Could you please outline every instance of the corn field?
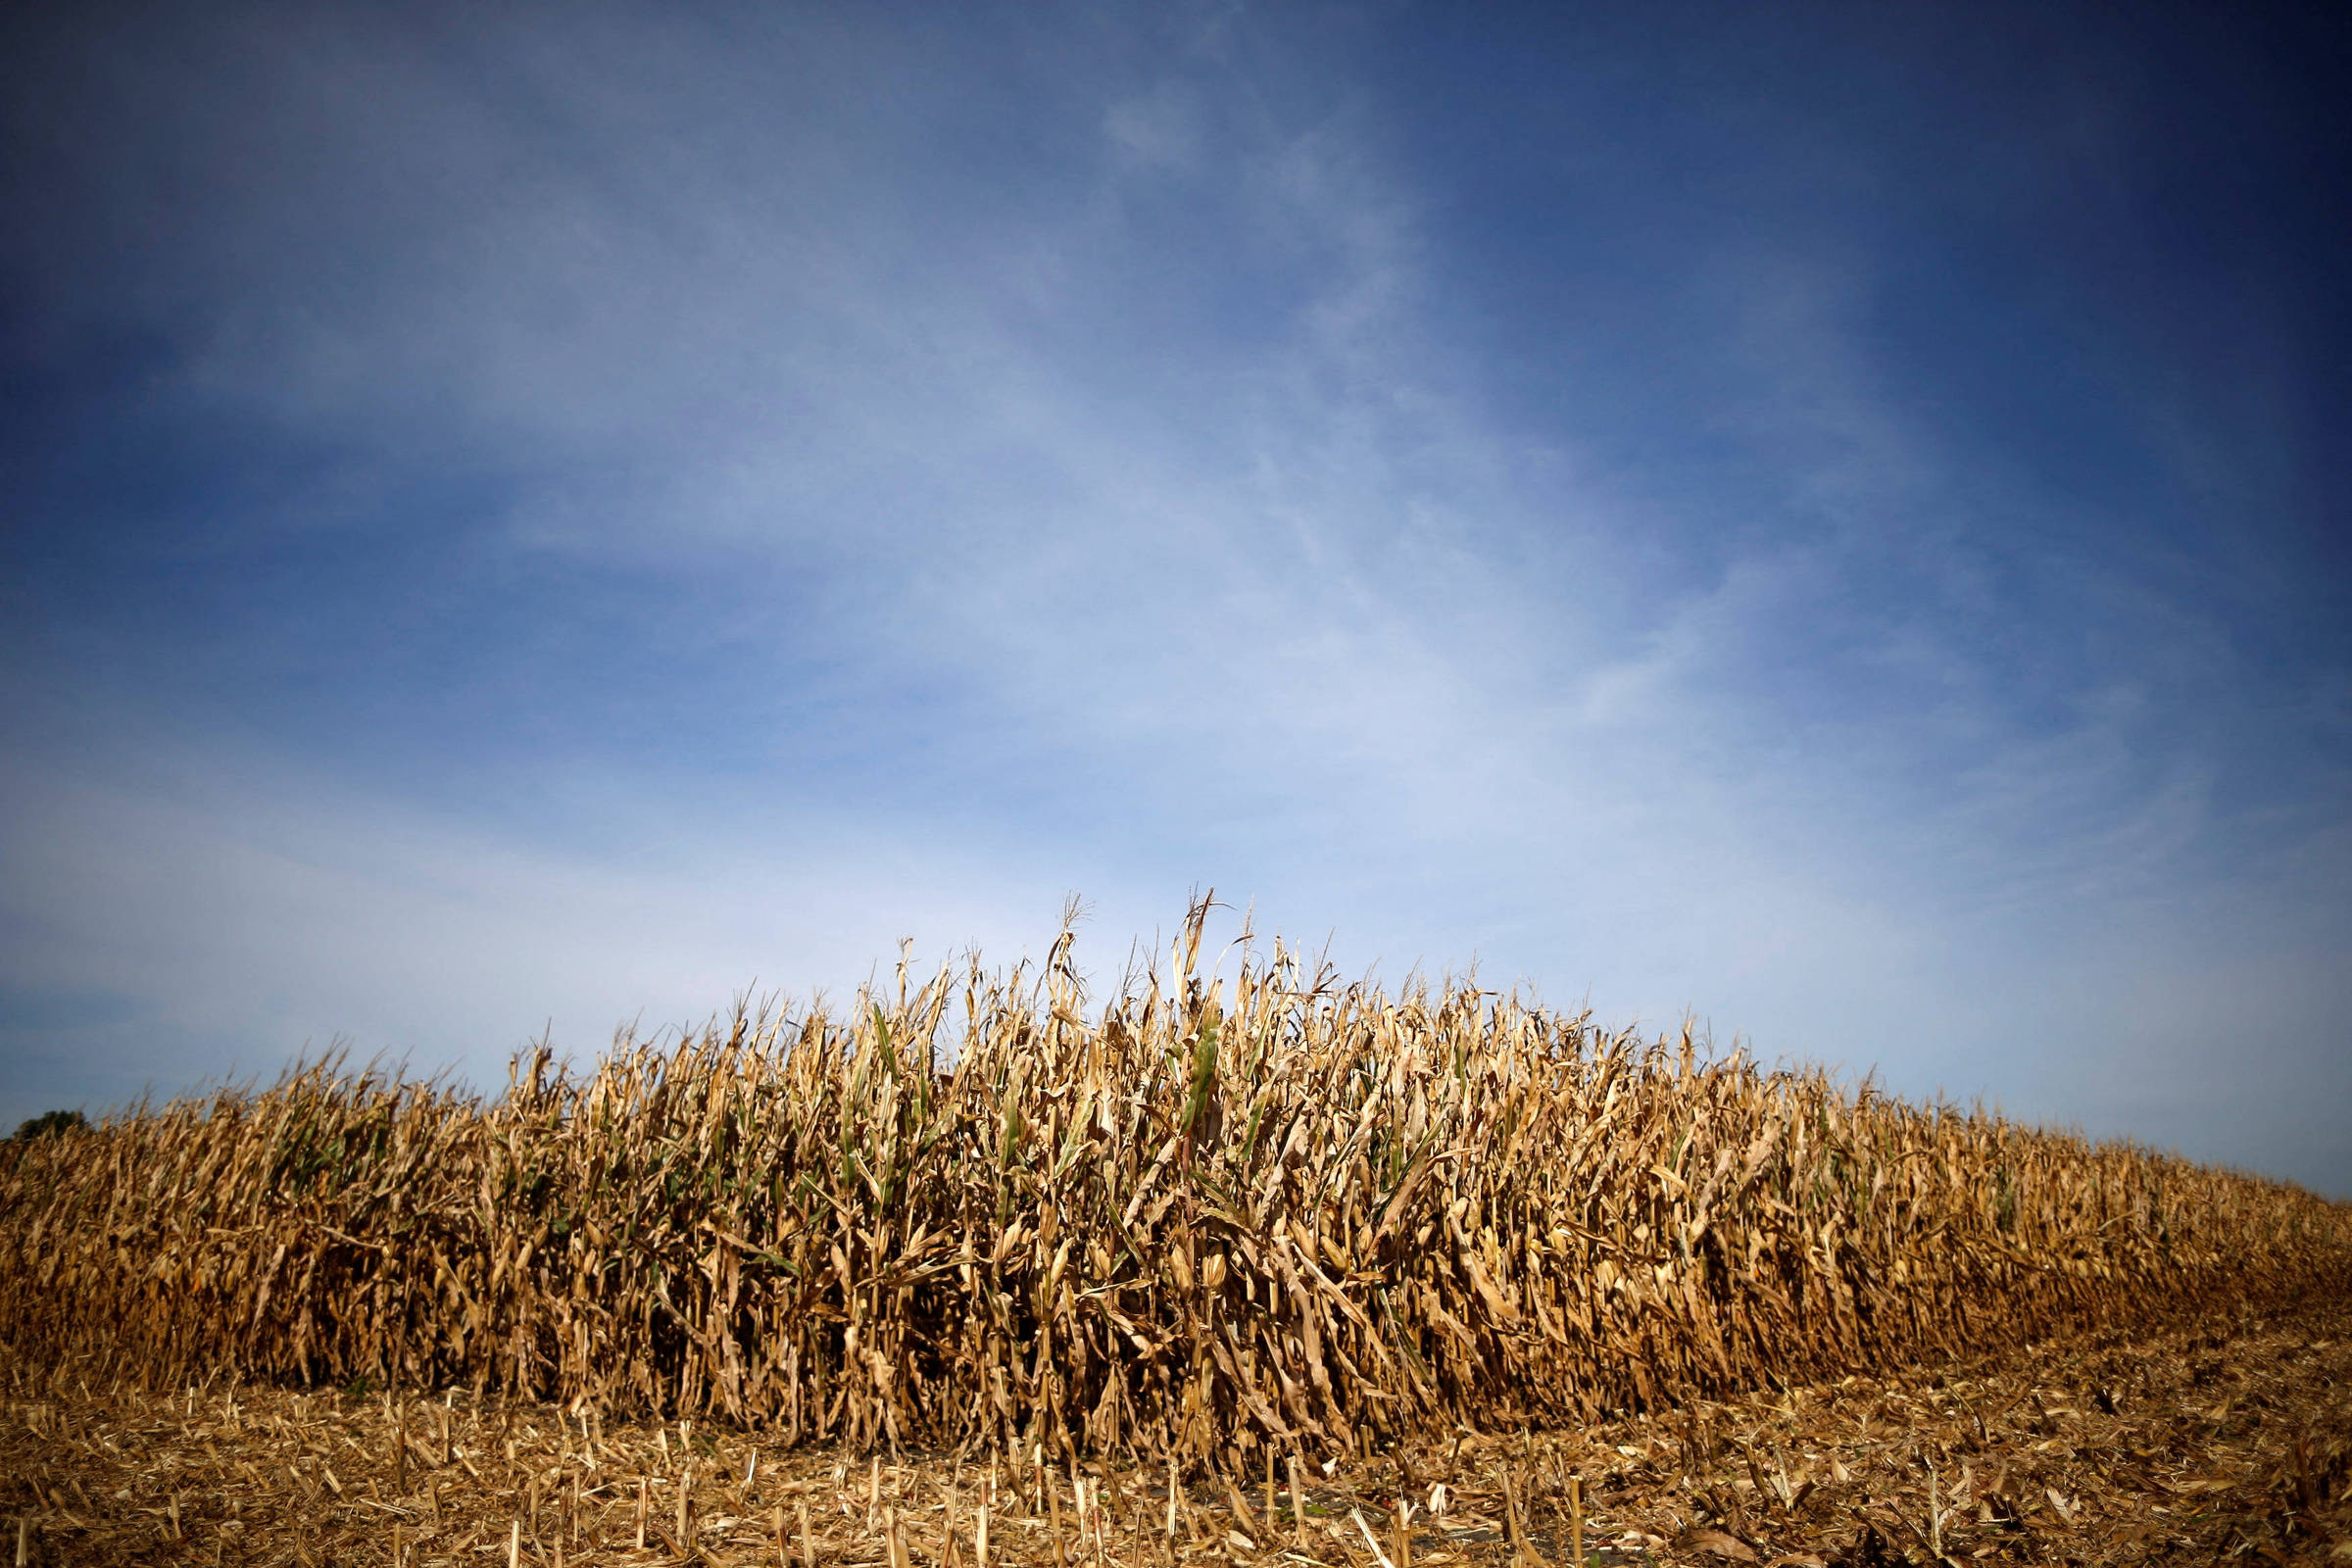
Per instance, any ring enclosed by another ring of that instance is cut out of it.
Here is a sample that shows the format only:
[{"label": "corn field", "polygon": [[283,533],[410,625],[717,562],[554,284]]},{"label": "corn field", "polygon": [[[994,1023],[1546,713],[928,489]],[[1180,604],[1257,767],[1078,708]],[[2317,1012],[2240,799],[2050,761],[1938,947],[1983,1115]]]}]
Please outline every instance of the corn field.
[{"label": "corn field", "polygon": [[1036,972],[960,968],[861,996],[848,1015],[751,1009],[669,1046],[623,1040],[583,1076],[530,1052],[498,1099],[323,1061],[259,1089],[137,1108],[90,1129],[0,1150],[0,1339],[17,1358],[164,1387],[220,1376],[496,1393],[603,1411],[723,1419],[798,1443],[1101,1456],[1250,1474],[1274,1455],[1342,1456],[1443,1432],[1544,1427],[2170,1310],[2352,1288],[2352,1212],[2290,1186],[1840,1085],[1825,1074],[1697,1058],[1690,1037],[1651,1043],[1466,984],[1347,985],[1281,946],[1227,977],[1200,972],[1201,906],[1158,963],[1090,1010],[1065,932]]}]

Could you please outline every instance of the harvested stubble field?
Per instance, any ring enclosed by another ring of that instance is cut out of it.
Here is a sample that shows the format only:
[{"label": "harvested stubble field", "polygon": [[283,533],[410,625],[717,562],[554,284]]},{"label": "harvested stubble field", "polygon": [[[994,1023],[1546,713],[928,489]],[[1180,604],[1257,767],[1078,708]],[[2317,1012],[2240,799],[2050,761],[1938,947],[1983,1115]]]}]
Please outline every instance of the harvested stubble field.
[{"label": "harvested stubble field", "polygon": [[[763,1568],[1086,1568],[1092,1564],[1490,1568],[1573,1562],[1580,1532],[1587,1564],[1780,1564],[2006,1563],[2328,1563],[2352,1555],[2352,1303],[2335,1294],[2261,1314],[2131,1336],[2098,1334],[1890,1377],[1837,1381],[1529,1435],[1471,1436],[1305,1470],[1296,1494],[1285,1462],[1270,1500],[1262,1479],[1189,1478],[1170,1495],[1165,1470],[1060,1460],[1051,1468],[951,1454],[859,1456],[842,1447],[784,1449],[769,1436],[688,1422],[616,1424],[551,1406],[244,1386],[152,1393],[83,1388],[74,1373],[24,1373],[0,1411],[0,1501],[30,1564],[723,1565]],[[1398,1502],[1413,1504],[1403,1544],[1396,1540]]]},{"label": "harvested stubble field", "polygon": [[[1382,991],[1308,969],[1282,947],[1224,980],[1200,972],[1203,906],[1155,969],[1090,1010],[1063,935],[1037,977],[965,971],[861,998],[850,1014],[746,1014],[668,1049],[625,1043],[577,1079],[532,1054],[498,1100],[318,1064],[269,1088],[152,1107],[0,1152],[0,1326],[18,1393],[6,1440],[33,1447],[15,1495],[28,1546],[158,1561],[680,1561],[979,1559],[984,1515],[993,1558],[1396,1557],[1394,1503],[1452,1501],[1411,1525],[1411,1556],[1573,1555],[1569,1480],[1588,1488],[1592,1547],[1670,1558],[1767,1547],[1859,1556],[2097,1554],[2119,1548],[2120,1496],[2172,1497],[2144,1542],[2291,1550],[2325,1539],[2345,1482],[2335,1303],[2352,1288],[2352,1213],[2294,1188],[1729,1058],[1700,1062],[1689,1038],[1652,1045],[1465,984]],[[2096,1346],[2169,1324],[2249,1392],[2177,1396]],[[2042,1362],[1957,1372],[1980,1348],[2032,1343],[2102,1367],[2080,1388]]]}]

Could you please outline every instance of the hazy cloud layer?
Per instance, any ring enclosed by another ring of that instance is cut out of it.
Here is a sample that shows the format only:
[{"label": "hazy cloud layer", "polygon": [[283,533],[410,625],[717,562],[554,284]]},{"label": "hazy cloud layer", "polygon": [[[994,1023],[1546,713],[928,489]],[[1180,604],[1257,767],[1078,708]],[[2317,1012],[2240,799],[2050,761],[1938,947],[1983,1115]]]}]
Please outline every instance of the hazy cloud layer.
[{"label": "hazy cloud layer", "polygon": [[2165,17],[2133,35],[2082,12],[1692,11],[1682,25],[1479,28],[1436,13],[1195,9],[471,12],[316,6],[24,26],[10,40],[0,257],[11,420],[0,856],[0,1119],[274,1065],[332,1039],[498,1081],[505,1054],[541,1031],[587,1053],[619,1021],[698,1018],[748,986],[846,991],[911,934],[921,958],[1042,951],[1065,888],[1090,895],[1099,970],[1206,884],[1351,965],[1460,967],[1657,1025],[1694,1007],[1718,1035],[2352,1191],[2345,964],[2352,920],[2342,415],[2342,140],[2323,152],[2343,39],[2289,17]]}]

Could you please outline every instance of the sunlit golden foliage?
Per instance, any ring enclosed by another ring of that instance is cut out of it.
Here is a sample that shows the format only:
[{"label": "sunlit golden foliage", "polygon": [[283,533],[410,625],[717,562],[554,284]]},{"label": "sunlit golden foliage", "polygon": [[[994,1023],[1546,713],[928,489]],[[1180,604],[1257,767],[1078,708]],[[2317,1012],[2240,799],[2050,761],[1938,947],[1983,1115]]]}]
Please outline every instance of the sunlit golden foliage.
[{"label": "sunlit golden foliage", "polygon": [[1466,1424],[1487,1431],[1861,1369],[2172,1307],[2352,1283],[2348,1211],[2285,1185],[1839,1085],[1824,1074],[1698,1058],[1689,1038],[1652,1044],[1462,983],[1384,991],[1310,972],[1283,947],[1222,978],[1202,972],[1197,908],[1158,969],[1090,1009],[1063,936],[1037,974],[962,970],[861,999],[849,1015],[749,1011],[671,1047],[624,1042],[580,1077],[532,1053],[498,1099],[315,1063],[269,1088],[161,1105],[0,1152],[0,1331],[16,1355],[168,1385],[214,1374],[518,1392],[581,1407],[723,1418],[800,1441],[984,1446],[1257,1467],[1266,1449],[1333,1456]]}]

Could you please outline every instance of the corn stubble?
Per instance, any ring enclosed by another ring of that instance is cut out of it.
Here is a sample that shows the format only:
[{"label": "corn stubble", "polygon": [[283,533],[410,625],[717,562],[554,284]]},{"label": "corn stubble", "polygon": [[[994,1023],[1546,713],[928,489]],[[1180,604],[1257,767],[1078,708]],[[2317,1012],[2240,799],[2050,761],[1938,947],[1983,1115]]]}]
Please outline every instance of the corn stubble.
[{"label": "corn stubble", "polygon": [[167,1388],[220,1377],[492,1392],[584,1411],[727,1421],[790,1444],[961,1449],[1050,1468],[1057,1455],[1256,1477],[1444,1433],[1541,1428],[2197,1307],[2224,1311],[2352,1282],[2352,1214],[2291,1186],[1858,1089],[1639,1038],[1465,985],[1346,986],[1282,948],[1225,980],[1200,972],[1201,905],[1156,969],[1090,1011],[1063,933],[1039,974],[957,971],[862,998],[849,1016],[748,1011],[671,1047],[623,1041],[582,1077],[532,1052],[498,1100],[317,1062],[262,1090],[167,1104],[0,1152],[0,1336],[18,1360]]}]

